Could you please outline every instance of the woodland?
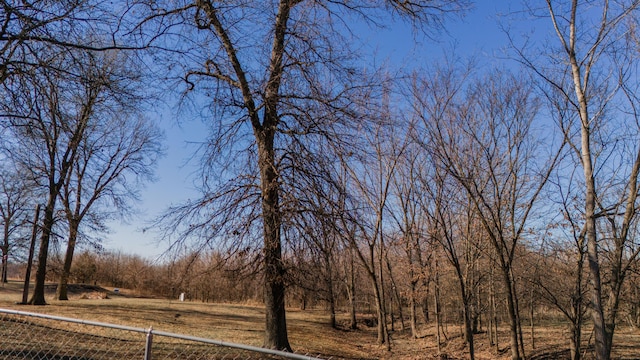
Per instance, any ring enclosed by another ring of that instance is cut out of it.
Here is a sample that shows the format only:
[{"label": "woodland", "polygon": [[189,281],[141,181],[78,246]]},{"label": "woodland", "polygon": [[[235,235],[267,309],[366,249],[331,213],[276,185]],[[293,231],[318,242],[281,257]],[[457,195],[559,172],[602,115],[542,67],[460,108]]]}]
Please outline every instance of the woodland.
[{"label": "woodland", "polygon": [[[264,347],[290,351],[286,308],[323,307],[331,327],[357,329],[363,312],[377,331],[375,343],[390,350],[395,329],[409,329],[413,338],[420,338],[419,323],[435,323],[439,346],[442,326],[457,324],[463,329],[466,357],[475,359],[475,335],[484,331],[498,350],[498,325],[508,326],[508,351],[512,360],[526,359],[527,329],[542,321],[562,322],[571,359],[610,359],[619,327],[640,328],[640,253],[638,200],[640,164],[640,35],[638,31],[640,0],[526,1],[501,16],[507,48],[488,62],[481,53],[465,58],[452,49],[436,62],[416,58],[411,68],[365,58],[363,32],[399,25],[411,27],[416,38],[436,39],[447,34],[447,28],[474,15],[472,0],[375,0],[185,1],[3,0],[0,12],[0,222],[2,229],[2,282],[10,278],[33,279],[34,291],[23,303],[46,306],[45,283],[57,282],[56,300],[65,301],[70,282],[127,288],[149,295],[175,298],[182,293],[195,302],[255,302],[265,306]],[[192,178],[200,196],[170,206],[145,226],[169,246],[161,262],[103,248],[101,241],[111,220],[132,218],[144,184],[153,181],[158,159],[164,155],[163,132],[150,110],[169,99],[177,99],[176,121],[201,121],[208,127],[207,137],[192,157],[199,169]],[[337,322],[337,313],[349,313],[347,322]],[[533,25],[523,32],[514,23]]]}]

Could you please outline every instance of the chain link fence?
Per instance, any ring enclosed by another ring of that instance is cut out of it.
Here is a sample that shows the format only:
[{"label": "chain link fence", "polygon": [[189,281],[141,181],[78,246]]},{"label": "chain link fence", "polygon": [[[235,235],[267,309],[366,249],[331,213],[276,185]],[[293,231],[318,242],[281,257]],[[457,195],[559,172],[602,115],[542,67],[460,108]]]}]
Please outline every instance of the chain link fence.
[{"label": "chain link fence", "polygon": [[266,359],[281,360],[286,359],[323,360],[317,357],[272,350],[251,346],[220,341],[146,329],[67,318],[5,309],[0,309],[0,359],[66,360],[131,359],[149,360],[178,359],[203,360],[231,359]]}]

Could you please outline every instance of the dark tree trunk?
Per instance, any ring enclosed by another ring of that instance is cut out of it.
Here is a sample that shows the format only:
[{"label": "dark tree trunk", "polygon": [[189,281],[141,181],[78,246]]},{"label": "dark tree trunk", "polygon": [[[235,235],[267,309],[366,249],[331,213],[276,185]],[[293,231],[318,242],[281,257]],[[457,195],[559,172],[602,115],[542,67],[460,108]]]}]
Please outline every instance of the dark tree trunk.
[{"label": "dark tree trunk", "polygon": [[490,292],[489,296],[490,306],[490,314],[489,333],[490,341],[491,345],[495,346],[495,351],[498,352],[499,350],[498,332],[497,317],[497,312],[495,294],[493,271],[493,263],[490,269],[490,276],[489,280],[490,284]]},{"label": "dark tree trunk", "polygon": [[286,321],[285,298],[285,283],[284,279],[285,269],[282,260],[282,252],[280,235],[281,223],[281,215],[279,209],[279,185],[275,165],[274,146],[274,128],[264,128],[258,139],[259,163],[261,178],[262,202],[264,234],[264,250],[263,248],[265,271],[265,294],[266,322],[264,346],[267,348],[290,351],[291,349],[288,339]]},{"label": "dark tree trunk", "polygon": [[374,296],[376,308],[377,316],[377,344],[384,344],[386,339],[386,314],[384,306],[382,300],[382,295],[379,287],[378,280],[374,274],[370,273],[370,277],[372,284],[374,292]]},{"label": "dark tree trunk", "polygon": [[434,307],[435,305],[434,311],[436,323],[436,331],[437,351],[439,356],[441,353],[441,343],[442,345],[441,336],[441,325],[442,321],[441,317],[440,300],[439,291],[440,293],[439,285],[440,287],[439,276],[439,271],[438,262],[436,258],[435,263],[435,269],[434,267],[435,275],[435,280],[434,284],[435,288],[434,293]]},{"label": "dark tree trunk", "polygon": [[7,276],[8,256],[8,245],[6,242],[8,240],[5,240],[5,245],[3,246],[2,247],[2,270],[1,279],[2,283],[7,283],[8,281]]},{"label": "dark tree trunk", "polygon": [[423,315],[426,323],[428,324],[430,322],[429,303],[429,298],[430,294],[429,287],[429,283],[425,281],[425,294],[423,298],[422,299],[422,307],[421,305]]},{"label": "dark tree trunk", "polygon": [[333,267],[331,261],[331,257],[329,253],[325,252],[324,261],[325,259],[326,278],[327,294],[329,306],[330,316],[330,324],[332,328],[337,328],[336,319],[336,312],[335,299],[333,277]]},{"label": "dark tree trunk", "polygon": [[504,266],[501,266],[505,288],[507,291],[507,307],[510,323],[511,354],[513,360],[521,360],[519,336],[519,330],[518,317],[515,299],[516,294],[514,293],[513,282],[510,275],[510,269]]},{"label": "dark tree trunk", "polygon": [[41,205],[37,203],[36,207],[32,227],[32,236],[31,234],[30,244],[25,275],[23,290],[22,300],[21,304],[26,305],[28,302],[29,285],[31,276],[31,271],[33,259],[35,248],[35,244],[37,235],[39,218]]},{"label": "dark tree trunk", "polygon": [[[417,310],[416,289],[417,281],[412,280],[410,284],[411,284],[410,291],[410,322],[412,337],[417,340],[418,337],[417,322]],[[411,274],[412,278],[414,276],[413,271]]]},{"label": "dark tree trunk", "polygon": [[59,281],[56,293],[57,300],[68,300],[67,287],[68,289],[68,281],[70,274],[72,264],[77,238],[78,222],[72,220],[69,225],[70,227],[69,236],[65,258],[61,275]]},{"label": "dark tree trunk", "polygon": [[570,356],[571,360],[581,360],[581,344],[580,346],[581,338],[581,331],[580,326],[572,322],[570,325]]},{"label": "dark tree trunk", "polygon": [[57,196],[57,192],[50,193],[48,201],[44,213],[42,232],[38,256],[38,264],[36,274],[36,279],[33,295],[29,302],[31,305],[46,305],[45,294],[45,285],[47,266],[49,243],[52,229],[54,222],[54,210]]},{"label": "dark tree trunk", "polygon": [[349,271],[348,292],[350,307],[350,328],[354,330],[358,328],[357,326],[356,309],[355,293],[356,289],[355,282],[355,267],[353,255],[353,249],[349,247]]},{"label": "dark tree trunk", "polygon": [[3,244],[2,247],[2,270],[1,279],[2,283],[8,283],[7,274],[8,259],[9,247],[9,224],[4,224]]},{"label": "dark tree trunk", "polygon": [[[615,332],[617,316],[620,302],[620,295],[624,278],[624,274],[622,273],[620,264],[617,265],[613,272],[614,281],[608,295],[608,304],[605,318],[606,340],[606,344],[607,358],[610,358],[613,345],[613,337]],[[618,251],[622,252],[622,246],[620,246]],[[619,253],[619,259],[621,259],[623,255]]]},{"label": "dark tree trunk", "polygon": [[467,343],[469,351],[469,360],[475,360],[474,341],[474,333],[471,314],[470,297],[468,293],[468,289],[459,264],[456,260],[453,265],[455,269],[458,280],[460,291],[461,298],[463,303],[463,309],[464,332],[465,340]]}]

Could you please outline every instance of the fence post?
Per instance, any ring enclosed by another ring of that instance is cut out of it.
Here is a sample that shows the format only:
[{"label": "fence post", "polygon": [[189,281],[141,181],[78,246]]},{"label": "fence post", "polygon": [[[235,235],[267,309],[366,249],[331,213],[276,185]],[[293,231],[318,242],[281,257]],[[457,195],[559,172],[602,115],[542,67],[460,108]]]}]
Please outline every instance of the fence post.
[{"label": "fence post", "polygon": [[148,331],[147,330],[145,349],[145,355],[144,360],[151,360],[152,358],[152,342],[153,338],[152,327],[150,327]]}]

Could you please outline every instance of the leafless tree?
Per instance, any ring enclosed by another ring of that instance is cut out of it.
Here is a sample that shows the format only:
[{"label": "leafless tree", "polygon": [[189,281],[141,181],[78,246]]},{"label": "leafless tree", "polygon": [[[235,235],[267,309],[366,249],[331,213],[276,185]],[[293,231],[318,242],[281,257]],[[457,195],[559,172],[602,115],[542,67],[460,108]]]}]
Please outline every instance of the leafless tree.
[{"label": "leafless tree", "polygon": [[16,82],[4,83],[10,102],[4,103],[4,117],[11,135],[13,157],[18,167],[29,170],[26,180],[31,182],[31,187],[42,193],[46,200],[42,228],[34,294],[30,302],[37,305],[45,305],[44,286],[49,245],[57,216],[57,201],[70,174],[73,170],[87,129],[94,113],[99,113],[100,107],[105,105],[115,74],[103,71],[105,64],[100,56],[86,52],[76,52],[73,56],[57,57],[51,53],[51,61],[58,61],[56,68],[73,69],[76,75],[71,77],[71,71],[63,74],[51,67],[37,67],[27,74],[23,74]]},{"label": "leafless tree", "polygon": [[[150,39],[138,36],[132,32],[131,12],[127,11],[130,4],[122,2],[112,2],[108,4],[99,1],[87,0],[53,2],[44,0],[19,1],[7,0],[0,3],[0,69],[0,84],[12,76],[21,76],[38,67],[56,67],[59,63],[44,61],[51,52],[58,53],[71,49],[90,51],[100,51],[118,49],[142,49],[148,47]],[[70,69],[58,68],[62,72]]]},{"label": "leafless tree", "polygon": [[[427,226],[428,222],[423,203],[423,198],[426,192],[424,179],[430,168],[429,163],[418,145],[412,140],[400,160],[392,179],[392,196],[389,208],[390,215],[394,220],[401,236],[400,243],[406,258],[406,274],[409,287],[408,292],[410,307],[410,324],[413,338],[418,338],[417,315],[418,306],[422,303],[425,308],[424,299],[429,296],[428,267],[424,258],[424,253],[431,254],[431,248],[432,244],[429,239]],[[424,318],[428,322],[428,315]],[[412,129],[411,124],[407,128]]]},{"label": "leafless tree", "polygon": [[123,53],[105,52],[100,54],[103,63],[101,68],[96,69],[98,76],[113,80],[104,86],[109,89],[101,97],[101,104],[93,109],[85,133],[78,146],[77,156],[64,182],[60,196],[68,227],[67,247],[56,295],[59,300],[67,300],[67,284],[80,228],[83,223],[86,227],[86,219],[90,220],[92,228],[105,229],[104,221],[110,218],[126,216],[131,213],[131,203],[138,198],[138,190],[145,182],[153,178],[154,165],[162,152],[160,142],[161,134],[155,125],[136,110],[140,108],[142,100],[139,95],[140,89],[136,89],[136,69]]},{"label": "leafless tree", "polygon": [[477,300],[475,296],[478,286],[479,278],[476,274],[477,265],[483,249],[483,233],[475,213],[475,208],[469,199],[455,183],[451,184],[453,179],[449,178],[445,171],[441,169],[436,169],[432,178],[422,179],[431,184],[426,190],[429,194],[428,207],[427,211],[435,226],[430,230],[430,234],[441,247],[449,264],[453,267],[457,280],[463,311],[464,334],[468,347],[470,360],[475,359],[474,336],[475,328],[474,324],[477,319]]},{"label": "leafless tree", "polygon": [[289,246],[297,250],[292,253],[310,255],[302,261],[313,264],[314,275],[309,270],[297,275],[305,278],[318,279],[311,283],[311,290],[329,305],[330,323],[333,328],[337,328],[336,317],[336,308],[338,255],[344,248],[338,228],[336,224],[339,218],[334,212],[340,197],[339,190],[332,178],[332,160],[336,160],[326,152],[323,156],[307,164],[306,170],[316,174],[318,176],[304,176],[299,178],[295,204],[298,211],[287,211],[289,219],[285,227],[284,237]]},{"label": "leafless tree", "polygon": [[561,152],[545,154],[546,159],[540,156],[541,142],[535,139],[535,130],[533,123],[538,111],[539,103],[533,95],[530,86],[523,80],[509,74],[491,72],[468,86],[465,80],[467,72],[456,70],[452,67],[445,67],[433,72],[437,75],[414,83],[414,100],[417,114],[424,120],[424,130],[428,140],[423,144],[435,157],[440,166],[451,175],[466,192],[497,256],[506,294],[510,322],[512,359],[517,360],[523,357],[523,347],[519,329],[519,316],[516,283],[513,272],[513,263],[518,245],[525,233],[530,215],[535,209],[536,202]]},{"label": "leafless tree", "polygon": [[28,233],[29,214],[31,206],[31,194],[28,188],[17,171],[13,169],[10,158],[4,157],[0,157],[2,164],[0,167],[0,220],[2,224],[2,242],[0,246],[2,250],[2,265],[1,282],[7,283],[7,267],[10,254],[19,245],[19,240],[22,234]]},{"label": "leafless tree", "polygon": [[349,158],[341,157],[347,178],[346,183],[351,185],[348,190],[353,198],[359,198],[355,203],[353,223],[358,229],[357,234],[358,238],[348,239],[352,248],[360,260],[370,279],[375,298],[378,321],[378,344],[385,344],[390,348],[389,332],[387,326],[387,320],[385,290],[385,257],[389,234],[384,225],[388,214],[388,203],[390,196],[393,177],[398,163],[408,144],[408,134],[403,139],[390,128],[380,125],[373,129],[372,134],[363,134],[369,143],[369,150],[368,155]]},{"label": "leafless tree", "polygon": [[[190,88],[205,94],[210,102],[212,131],[209,161],[204,162],[206,178],[202,187],[209,201],[195,203],[185,209],[192,210],[200,205],[218,203],[234,194],[233,209],[224,202],[226,211],[209,217],[219,224],[231,214],[239,215],[253,224],[260,223],[260,234],[255,228],[248,232],[235,230],[231,233],[245,234],[245,239],[261,236],[265,285],[266,324],[264,347],[290,349],[286,328],[284,268],[282,258],[283,201],[289,197],[287,186],[295,173],[286,169],[290,145],[317,136],[336,141],[362,118],[355,116],[363,89],[369,91],[368,77],[350,44],[351,24],[355,19],[376,25],[380,15],[388,13],[426,25],[440,25],[446,15],[460,10],[462,1],[416,2],[386,1],[326,1],[230,2],[221,3],[207,0],[192,2],[148,3],[149,16],[144,25],[160,27],[180,36],[166,39],[166,47],[185,56],[175,65]],[[220,236],[220,226],[214,226],[216,232],[205,236],[209,239]],[[246,171],[233,171],[239,166],[246,167]],[[310,153],[321,150],[307,146]]]},{"label": "leafless tree", "polygon": [[[511,38],[519,60],[549,85],[544,92],[554,98],[559,96],[565,99],[567,109],[575,114],[559,124],[583,170],[584,182],[584,234],[587,250],[587,262],[590,276],[592,317],[595,335],[595,351],[597,359],[609,359],[618,305],[618,290],[622,285],[627,262],[637,257],[637,252],[626,253],[621,249],[628,245],[628,231],[635,218],[638,176],[640,158],[634,145],[629,147],[623,140],[628,134],[622,136],[614,131],[616,118],[631,119],[621,127],[636,123],[633,133],[637,133],[637,99],[634,93],[637,81],[637,43],[634,38],[640,1],[585,3],[576,0],[563,4],[547,0],[545,12],[531,10],[534,16],[544,18],[555,32],[557,41],[552,52],[535,50],[537,55],[530,55],[533,49],[526,45],[516,44],[515,36]],[[612,258],[610,270],[611,285],[606,305],[604,298],[602,263],[603,252]],[[617,150],[622,157],[620,171],[609,170],[605,162]],[[611,239],[611,252],[607,252],[598,236],[599,229],[607,229]],[[604,215],[607,221],[598,221]],[[545,49],[550,45],[545,40]]]}]

